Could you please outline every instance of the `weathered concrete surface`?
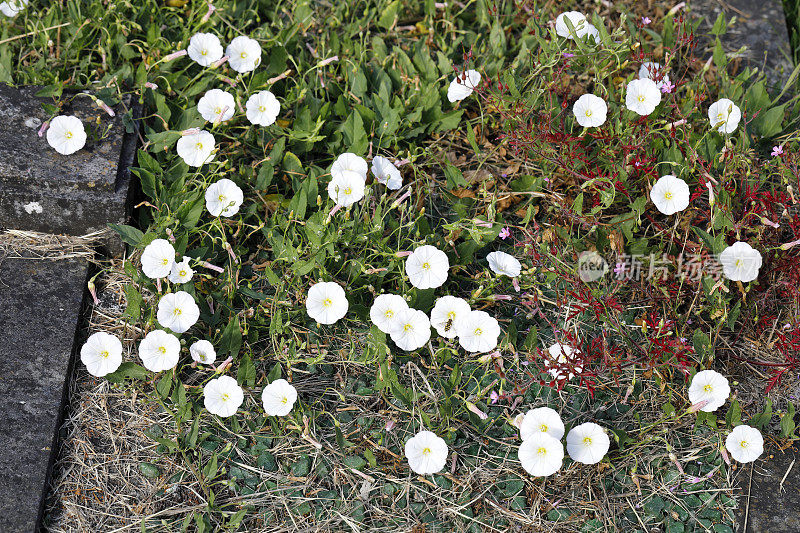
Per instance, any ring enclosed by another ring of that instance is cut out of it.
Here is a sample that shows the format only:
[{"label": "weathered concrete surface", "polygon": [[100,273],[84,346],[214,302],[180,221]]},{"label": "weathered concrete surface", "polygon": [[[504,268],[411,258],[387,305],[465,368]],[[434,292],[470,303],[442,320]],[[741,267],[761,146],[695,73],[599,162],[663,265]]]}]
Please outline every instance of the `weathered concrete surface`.
[{"label": "weathered concrete surface", "polygon": [[[53,98],[36,98],[37,87],[14,88],[0,83],[0,210],[0,228],[30,230],[54,234],[82,235],[105,229],[108,223],[124,223],[129,216],[131,208],[130,167],[133,160],[136,142],[135,135],[125,133],[121,118],[125,107],[118,105],[115,117],[111,117],[85,95],[78,95],[73,98],[61,97],[69,101],[60,114],[76,115],[87,127],[88,138],[85,148],[69,156],[61,155],[49,146],[45,136],[39,137],[38,132],[42,122],[50,118],[40,104],[54,102]],[[117,242],[114,251],[122,251],[121,245]]]},{"label": "weathered concrete surface", "polygon": [[[727,52],[737,51],[743,46],[747,47],[743,59],[751,67],[757,67],[766,73],[768,82],[779,87],[788,77],[793,69],[789,36],[781,0],[689,0],[688,5],[691,13],[704,20],[699,29],[701,34],[708,34],[720,12],[725,12],[729,23],[727,32],[720,39]],[[710,57],[713,50],[714,40],[707,40],[700,45],[698,53],[701,57]],[[735,16],[736,20],[731,25],[730,20]]]},{"label": "weathered concrete surface", "polygon": [[86,259],[52,260],[9,259],[0,262],[0,451],[0,533],[28,533],[35,531],[41,518],[56,434],[61,418],[62,402],[87,279],[88,269]]},{"label": "weathered concrete surface", "polygon": [[800,452],[792,447],[784,451],[773,450],[765,452],[765,460],[758,460],[752,470],[752,481],[750,477],[750,465],[744,465],[743,470],[737,478],[742,495],[739,499],[739,508],[737,514],[737,532],[742,533],[800,533],[800,459]]}]

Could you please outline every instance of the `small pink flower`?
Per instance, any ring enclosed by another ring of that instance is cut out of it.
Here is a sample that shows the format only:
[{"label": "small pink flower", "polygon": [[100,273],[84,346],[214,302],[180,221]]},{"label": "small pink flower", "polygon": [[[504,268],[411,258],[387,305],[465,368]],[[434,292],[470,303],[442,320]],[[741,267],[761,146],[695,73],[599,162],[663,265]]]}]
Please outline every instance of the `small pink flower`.
[{"label": "small pink flower", "polygon": [[491,403],[492,405],[496,404],[499,398],[499,396],[497,392],[493,391],[490,393],[490,397]]},{"label": "small pink flower", "polygon": [[562,52],[562,55],[566,58],[572,58],[576,55],[568,52]]},{"label": "small pink flower", "polygon": [[482,420],[486,420],[488,417],[488,415],[479,409],[476,405],[471,402],[466,402],[466,405],[468,409],[469,410],[476,415]]},{"label": "small pink flower", "polygon": [[509,237],[510,237],[511,233],[510,229],[508,227],[504,227],[500,230],[499,235],[499,237],[504,240]]},{"label": "small pink flower", "polygon": [[783,150],[782,146],[778,145],[779,146],[774,146],[772,149],[771,155],[774,157],[779,156],[784,154],[784,150]]},{"label": "small pink flower", "polygon": [[143,85],[147,88],[149,88],[153,90],[157,90],[158,89],[158,85],[154,83],[150,82],[147,82]]},{"label": "small pink flower", "polygon": [[395,421],[392,419],[388,419],[385,425],[385,429],[387,432],[393,430],[395,426]]},{"label": "small pink flower", "polygon": [[399,251],[395,253],[395,255],[396,257],[401,258],[410,256],[413,252],[414,251]]},{"label": "small pink flower", "polygon": [[176,59],[185,55],[187,55],[187,50],[183,49],[185,50],[180,50],[167,55],[163,59],[164,62],[167,62]]},{"label": "small pink flower", "polygon": [[205,14],[201,20],[201,24],[202,24],[208,21],[216,9],[215,5],[214,7],[209,1],[207,13]]},{"label": "small pink flower", "polygon": [[673,92],[675,88],[676,87],[674,83],[669,83],[663,82],[661,88],[660,87],[661,92],[665,94],[669,94]]},{"label": "small pink flower", "polygon": [[643,26],[649,25],[652,21],[649,17],[645,16],[641,18],[641,21]]}]

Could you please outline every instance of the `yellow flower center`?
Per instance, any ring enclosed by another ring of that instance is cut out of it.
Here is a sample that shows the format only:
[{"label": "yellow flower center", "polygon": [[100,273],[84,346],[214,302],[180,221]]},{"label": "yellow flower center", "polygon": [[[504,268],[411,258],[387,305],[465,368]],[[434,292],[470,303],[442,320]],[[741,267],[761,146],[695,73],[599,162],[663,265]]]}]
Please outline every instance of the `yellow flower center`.
[{"label": "yellow flower center", "polygon": [[345,195],[349,195],[352,194],[352,189],[351,187],[347,187],[346,189],[345,187],[344,193]]},{"label": "yellow flower center", "polygon": [[260,112],[264,112],[266,111],[266,107],[264,105],[260,105],[258,108],[258,109]]},{"label": "yellow flower center", "polygon": [[198,150],[199,151],[203,149],[203,143],[201,142],[197,142],[196,145],[196,150]]},{"label": "yellow flower center", "polygon": [[592,443],[592,438],[588,436],[583,439],[583,442],[585,446],[590,446]]},{"label": "yellow flower center", "polygon": [[673,193],[671,192],[666,192],[664,195],[664,199],[669,200],[671,200],[673,197]]},{"label": "yellow flower center", "polygon": [[736,259],[734,264],[735,264],[736,267],[739,267],[742,261],[741,259]]},{"label": "yellow flower center", "polygon": [[710,384],[706,384],[703,388],[704,392],[710,393],[713,392],[713,386]]},{"label": "yellow flower center", "polygon": [[408,323],[403,326],[403,330],[406,332],[412,330],[413,328],[412,324]]},{"label": "yellow flower center", "polygon": [[541,456],[547,454],[547,449],[544,447],[539,447],[537,450],[537,454]]},{"label": "yellow flower center", "polygon": [[394,313],[391,309],[387,309],[384,314],[387,319],[389,319],[393,318],[394,314]]},{"label": "yellow flower center", "polygon": [[162,353],[160,354],[165,354],[166,352],[166,347],[162,346],[160,346],[159,348],[158,346],[158,351]]},{"label": "yellow flower center", "polygon": [[333,301],[329,298],[327,298],[323,300],[322,305],[327,308],[331,306],[332,306]]},{"label": "yellow flower center", "polygon": [[222,113],[222,109],[220,107],[216,107],[214,111],[215,114],[217,115],[221,115]]},{"label": "yellow flower center", "polygon": [[740,443],[740,447],[742,448],[746,448],[750,445],[749,444],[746,440],[742,440]]},{"label": "yellow flower center", "polygon": [[548,430],[548,426],[546,424],[542,424],[540,427],[541,432],[546,433]]},{"label": "yellow flower center", "polygon": [[285,405],[286,404],[288,403],[288,399],[285,395],[281,400],[281,403]]},{"label": "yellow flower center", "polygon": [[431,449],[429,447],[425,447],[422,451],[422,454],[425,455],[429,455],[431,453]]},{"label": "yellow flower center", "polygon": [[724,113],[718,113],[717,116],[717,120],[719,121],[723,121],[725,120],[725,116]]},{"label": "yellow flower center", "polygon": [[180,308],[176,308],[173,310],[173,314],[177,316],[180,316],[182,314],[182,310]]},{"label": "yellow flower center", "polygon": [[71,131],[67,131],[66,133],[65,131],[65,136],[67,139],[71,139],[73,137],[73,133]]},{"label": "yellow flower center", "polygon": [[642,103],[645,102],[646,98],[645,95],[642,94],[637,97],[638,101]]},{"label": "yellow flower center", "polygon": [[447,316],[449,320],[454,320],[456,316],[456,314],[454,311],[450,311]]},{"label": "yellow flower center", "polygon": [[208,53],[207,49],[202,49],[200,52],[200,53],[202,56],[206,56]]},{"label": "yellow flower center", "polygon": [[477,336],[483,335],[482,334],[482,329],[480,328],[476,328],[474,331],[474,335]]},{"label": "yellow flower center", "polygon": [[182,270],[180,271],[179,272],[179,276],[183,277],[187,276],[187,272],[186,270]]},{"label": "yellow flower center", "polygon": [[162,265],[166,265],[169,264],[169,259],[167,258],[163,258],[162,261]]},{"label": "yellow flower center", "polygon": [[100,356],[105,359],[107,359],[109,356],[110,358],[110,353],[106,350],[101,352],[100,351]]},{"label": "yellow flower center", "polygon": [[242,59],[246,59],[247,57],[247,53],[245,52],[241,52],[240,56]]},{"label": "yellow flower center", "polygon": [[218,197],[218,201],[224,203],[226,199],[226,196],[224,194],[220,194]]},{"label": "yellow flower center", "polygon": [[229,394],[227,393],[223,393],[221,396],[221,400],[224,402],[228,401],[230,398]]},{"label": "yellow flower center", "polygon": [[422,264],[422,268],[426,270],[429,270],[430,268],[430,264],[427,262],[426,262]]},{"label": "yellow flower center", "polygon": [[585,112],[585,116],[587,117],[591,117],[592,115],[592,111],[588,109]]}]

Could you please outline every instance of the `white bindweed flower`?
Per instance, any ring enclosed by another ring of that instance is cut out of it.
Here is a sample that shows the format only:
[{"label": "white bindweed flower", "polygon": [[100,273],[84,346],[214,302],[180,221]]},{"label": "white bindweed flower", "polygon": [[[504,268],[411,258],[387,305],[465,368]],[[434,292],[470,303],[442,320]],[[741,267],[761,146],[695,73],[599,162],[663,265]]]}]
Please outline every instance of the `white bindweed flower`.
[{"label": "white bindweed flower", "polygon": [[488,254],[486,258],[491,269],[495,274],[509,276],[507,277],[513,278],[519,276],[521,271],[521,264],[516,258],[509,254],[501,251],[496,251]]},{"label": "white bindweed flower", "polygon": [[235,103],[234,98],[231,94],[219,89],[211,89],[204,94],[198,102],[197,109],[201,116],[207,121],[214,123],[226,121],[233,117],[235,109]]},{"label": "white bindweed flower", "polygon": [[335,178],[347,172],[352,172],[358,174],[365,180],[366,180],[368,169],[368,165],[365,159],[353,153],[346,152],[338,156],[331,166],[331,176]]},{"label": "white bindweed flower", "polygon": [[236,413],[236,412],[243,402],[244,398],[244,393],[242,389],[234,378],[229,376],[222,376],[211,380],[203,387],[204,407],[211,413],[221,417],[229,417]]},{"label": "white bindweed flower", "polygon": [[730,392],[730,388],[728,380],[724,376],[717,372],[712,370],[704,370],[696,373],[691,382],[688,391],[689,401],[694,405],[706,401],[706,405],[699,410],[706,412],[713,412],[723,405],[729,396]]},{"label": "white bindweed flower", "polygon": [[155,239],[145,247],[141,257],[142,271],[148,278],[155,279],[166,277],[170,275],[175,259],[175,250],[171,244],[165,239]]},{"label": "white bindweed flower", "polygon": [[267,415],[272,416],[286,416],[292,409],[296,401],[298,396],[296,388],[284,379],[277,379],[264,388],[262,394],[262,404]]},{"label": "white bindweed flower", "polygon": [[423,430],[418,433],[406,442],[404,449],[410,468],[416,473],[422,475],[433,474],[439,472],[445,465],[448,453],[448,448],[446,442],[441,438],[429,431]]},{"label": "white bindweed flower", "polygon": [[192,327],[197,321],[199,317],[200,311],[192,295],[184,291],[177,291],[179,292],[165,294],[159,301],[157,311],[157,320],[161,326],[169,329],[178,334],[183,333]]},{"label": "white bindweed flower", "polygon": [[[548,352],[552,360],[556,363],[568,363],[578,352],[570,346],[558,343],[556,343],[548,348]],[[551,365],[550,361],[546,359],[544,361],[544,366],[547,367],[554,366],[547,371],[552,375],[554,379],[559,380],[565,377],[563,371],[555,365]],[[566,376],[566,380],[570,380],[576,375],[568,370]],[[579,373],[583,370],[581,366],[573,366],[575,371]]]},{"label": "white bindweed flower", "polygon": [[342,207],[347,207],[363,199],[366,190],[365,183],[365,178],[360,174],[349,170],[345,170],[332,177],[328,185],[327,190],[330,198],[338,205]]},{"label": "white bindweed flower", "polygon": [[642,116],[650,115],[660,103],[662,94],[660,90],[654,81],[649,79],[637,79],[628,83],[626,91],[626,107],[630,110]]},{"label": "white bindweed flower", "polygon": [[211,342],[207,340],[199,340],[190,345],[190,354],[192,359],[198,363],[209,365],[213,364],[216,360],[216,352]]},{"label": "white bindweed flower", "polygon": [[599,30],[592,24],[587,24],[585,36],[589,38],[586,40],[596,44],[600,38]]},{"label": "white bindweed flower", "polygon": [[665,175],[657,180],[650,192],[650,197],[658,210],[665,215],[672,215],[687,208],[690,200],[690,189],[684,180],[672,175]]},{"label": "white bindweed flower", "polygon": [[259,43],[255,40],[245,36],[238,36],[231,41],[226,50],[226,54],[229,58],[228,62],[233,69],[240,73],[244,73],[252,71],[260,64],[262,51]]},{"label": "white bindweed flower", "polygon": [[275,122],[280,111],[280,104],[274,95],[269,91],[265,90],[254,94],[249,97],[246,103],[246,117],[252,124],[262,126],[269,126]]},{"label": "white bindweed flower", "polygon": [[406,273],[412,285],[417,288],[422,289],[436,288],[442,285],[447,279],[450,266],[448,257],[444,252],[433,246],[429,245],[424,245],[415,249],[411,255],[409,255],[405,263]]},{"label": "white bindweed flower", "polygon": [[210,162],[214,159],[215,139],[213,135],[205,130],[182,136],[177,142],[176,151],[186,164],[193,167],[201,167],[202,165]]},{"label": "white bindweed flower", "polygon": [[309,316],[320,324],[332,324],[344,317],[348,309],[349,305],[344,289],[336,283],[332,282],[319,282],[310,287],[306,301],[306,309]]},{"label": "white bindweed flower", "polygon": [[391,294],[381,294],[375,298],[374,302],[370,309],[370,319],[382,332],[390,334],[400,312],[409,308],[407,302],[402,296]]},{"label": "white bindweed flower", "polygon": [[462,100],[470,96],[475,89],[480,85],[481,79],[481,74],[474,70],[467,70],[466,72],[458,74],[451,82],[448,88],[447,97],[450,102],[454,102]]},{"label": "white bindweed flower", "polygon": [[413,351],[420,348],[426,344],[431,336],[430,321],[428,317],[424,312],[410,308],[399,311],[390,332],[391,338],[398,347],[406,351]]},{"label": "white bindweed flower", "polygon": [[243,201],[243,190],[231,180],[224,177],[208,187],[205,193],[206,208],[212,216],[216,216],[231,217],[238,213],[240,207]]},{"label": "white bindweed flower", "polygon": [[[582,13],[574,11],[561,13],[556,19],[555,28],[557,35],[570,39],[572,39],[585,36],[588,32],[588,22]],[[567,18],[574,29],[571,32],[566,23]]]},{"label": "white bindweed flower", "polygon": [[440,336],[451,339],[457,337],[457,330],[458,326],[471,311],[470,307],[467,301],[461,298],[445,295],[437,299],[431,313],[431,323]]},{"label": "white bindweed flower", "polygon": [[139,345],[139,355],[143,362],[144,367],[148,370],[155,372],[171,369],[178,363],[180,352],[180,342],[177,337],[163,330],[153,330],[145,336]]},{"label": "white bindweed flower", "polygon": [[733,281],[749,282],[755,280],[758,276],[759,270],[762,265],[763,260],[759,251],[754,249],[748,244],[744,242],[738,241],[732,245],[723,250],[719,257],[719,262],[722,264],[725,277]]},{"label": "white bindweed flower", "polygon": [[742,116],[740,108],[727,98],[723,98],[713,103],[709,108],[708,115],[712,128],[721,133],[729,134],[734,132],[737,128]]},{"label": "white bindweed flower", "polygon": [[122,360],[122,345],[119,339],[115,336],[105,332],[96,332],[89,337],[81,349],[80,355],[82,363],[87,367],[87,371],[92,375],[98,377],[102,377],[117,370],[121,364]]},{"label": "white bindweed flower", "polygon": [[573,111],[578,123],[582,127],[599,127],[605,123],[607,116],[607,104],[603,99],[593,94],[584,94],[573,104]]},{"label": "white bindweed flower", "polygon": [[671,82],[669,76],[662,73],[662,68],[659,63],[649,62],[644,62],[640,67],[638,75],[640,79],[649,79],[654,81],[659,90],[666,86],[670,86]]},{"label": "white bindweed flower", "polygon": [[192,36],[187,50],[190,59],[202,66],[208,66],[222,58],[223,54],[223,49],[219,40],[215,35],[207,33],[197,33]]},{"label": "white bindweed flower", "polygon": [[470,311],[457,325],[457,333],[461,347],[470,352],[474,352],[483,353],[488,352],[496,348],[501,330],[498,321],[487,313],[483,311]]},{"label": "white bindweed flower", "polygon": [[563,464],[564,452],[563,444],[559,440],[544,432],[534,433],[530,438],[524,440],[518,451],[518,457],[521,464],[527,473],[533,476],[542,477],[550,476],[558,471]]},{"label": "white bindweed flower", "polygon": [[748,425],[738,425],[732,429],[731,433],[727,436],[725,444],[727,450],[735,460],[744,463],[752,462],[759,458],[764,451],[763,442],[763,437],[759,430]]},{"label": "white bindweed flower", "polygon": [[564,435],[565,431],[565,427],[558,412],[548,407],[539,407],[541,408],[532,409],[527,412],[519,428],[521,438],[524,441],[537,433],[546,433],[559,441]]},{"label": "white bindweed flower", "polygon": [[610,444],[610,440],[606,432],[602,427],[595,423],[587,422],[572,428],[568,433],[566,441],[568,454],[574,461],[585,464],[595,464],[601,461],[609,449]]},{"label": "white bindweed flower", "polygon": [[29,0],[8,0],[0,3],[0,10],[5,16],[10,17],[14,17],[22,11],[27,5]]},{"label": "white bindweed flower", "polygon": [[61,115],[56,117],[50,122],[49,127],[46,133],[46,138],[50,146],[63,155],[70,155],[78,151],[85,146],[87,137],[83,123],[79,118],[72,116]]},{"label": "white bindweed flower", "polygon": [[184,256],[182,262],[175,262],[172,267],[169,277],[170,282],[178,284],[182,284],[191,281],[194,273],[193,269],[189,266],[190,257]]},{"label": "white bindweed flower", "polygon": [[402,177],[400,172],[394,164],[387,158],[380,156],[375,156],[372,160],[372,165],[371,169],[373,174],[378,182],[387,186],[388,189],[393,190],[399,189],[402,185]]}]

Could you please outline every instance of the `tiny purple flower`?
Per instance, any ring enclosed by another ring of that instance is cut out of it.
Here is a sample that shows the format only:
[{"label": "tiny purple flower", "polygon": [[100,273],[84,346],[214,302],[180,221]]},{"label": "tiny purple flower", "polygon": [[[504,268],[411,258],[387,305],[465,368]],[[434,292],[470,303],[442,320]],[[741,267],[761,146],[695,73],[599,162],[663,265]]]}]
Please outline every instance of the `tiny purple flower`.
[{"label": "tiny purple flower", "polygon": [[774,146],[772,149],[771,155],[774,157],[779,156],[784,154],[784,150],[783,150],[782,146],[778,145],[779,146]]},{"label": "tiny purple flower", "polygon": [[649,25],[652,21],[649,17],[645,16],[643,17],[642,17],[641,21],[643,26]]},{"label": "tiny purple flower", "polygon": [[500,230],[499,235],[499,237],[504,240],[509,237],[510,237],[511,233],[510,229],[508,227],[504,227]]},{"label": "tiny purple flower", "polygon": [[567,52],[562,52],[562,55],[566,58],[570,58],[575,57],[575,54],[574,54]]},{"label": "tiny purple flower", "polygon": [[620,275],[624,273],[626,269],[626,265],[625,262],[618,262],[615,267],[614,272],[616,275]]},{"label": "tiny purple flower", "polygon": [[668,94],[672,93],[675,88],[675,84],[671,83],[662,82],[662,85],[660,89],[663,94]]},{"label": "tiny purple flower", "polygon": [[490,394],[491,403],[492,405],[496,404],[499,398],[499,396],[497,392],[493,391]]}]

